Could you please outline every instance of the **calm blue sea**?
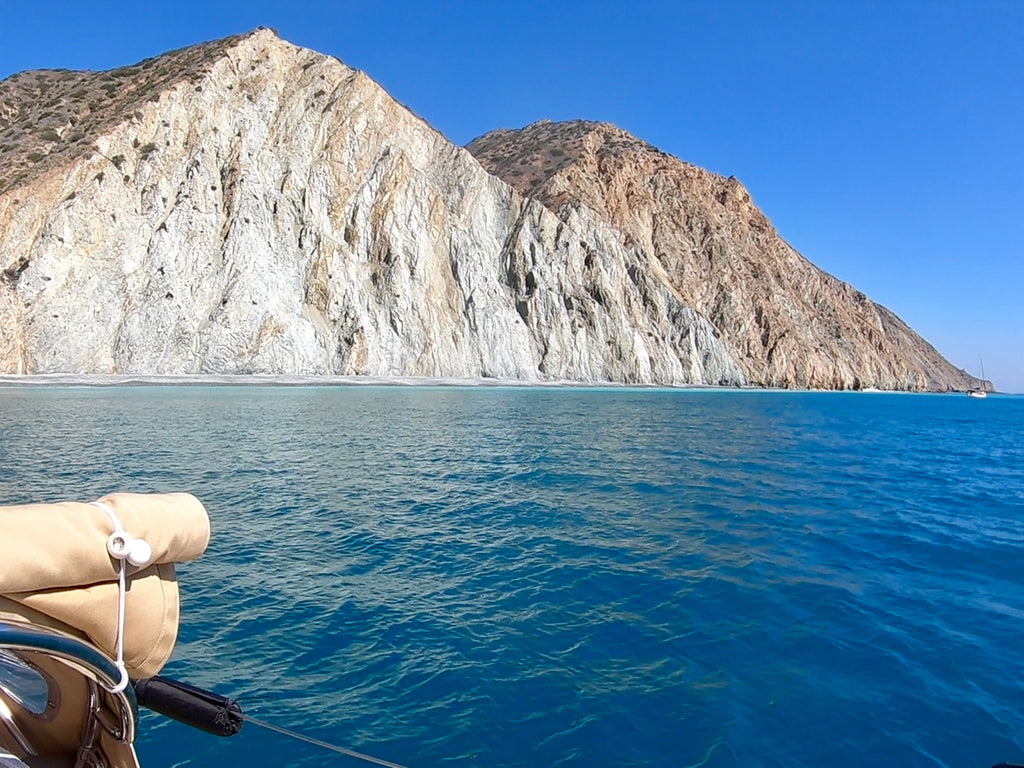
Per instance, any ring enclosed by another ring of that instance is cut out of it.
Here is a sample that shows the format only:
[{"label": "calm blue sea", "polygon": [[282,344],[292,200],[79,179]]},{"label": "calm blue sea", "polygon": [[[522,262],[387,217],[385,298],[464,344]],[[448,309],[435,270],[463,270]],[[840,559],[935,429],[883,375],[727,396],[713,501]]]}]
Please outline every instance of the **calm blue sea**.
[{"label": "calm blue sea", "polygon": [[[481,766],[936,766],[985,768],[1003,760],[1024,761],[1024,399],[1006,397],[636,390],[194,386],[97,388],[0,388],[0,503],[93,498],[114,490],[193,492],[209,507],[215,531],[208,555],[179,569],[184,606],[180,641],[167,673],[236,697],[256,717],[414,768]],[[138,748],[144,766],[356,766],[356,762],[248,725],[226,741],[147,714]]]}]

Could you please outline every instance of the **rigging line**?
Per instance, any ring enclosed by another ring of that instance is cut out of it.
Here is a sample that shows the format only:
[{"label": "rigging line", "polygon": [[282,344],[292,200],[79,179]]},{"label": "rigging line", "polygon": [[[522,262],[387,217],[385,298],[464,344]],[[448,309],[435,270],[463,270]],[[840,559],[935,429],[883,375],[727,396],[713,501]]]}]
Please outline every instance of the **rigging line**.
[{"label": "rigging line", "polygon": [[315,745],[328,750],[388,768],[406,768],[405,766],[322,741],[255,718],[249,715],[243,714],[245,721],[250,722],[257,726]]}]

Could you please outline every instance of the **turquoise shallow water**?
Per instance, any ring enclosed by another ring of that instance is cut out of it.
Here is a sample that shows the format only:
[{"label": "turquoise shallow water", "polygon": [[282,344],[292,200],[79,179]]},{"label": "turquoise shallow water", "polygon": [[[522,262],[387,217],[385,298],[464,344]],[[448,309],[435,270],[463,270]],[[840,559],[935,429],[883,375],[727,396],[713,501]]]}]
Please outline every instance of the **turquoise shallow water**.
[{"label": "turquoise shallow water", "polygon": [[[123,388],[0,388],[0,500],[4,503],[94,497],[113,490],[191,490],[211,511],[215,537],[205,558],[180,568],[184,610],[180,642],[167,673],[237,696],[255,716],[409,766],[985,766],[1024,755],[1024,398],[901,395],[426,388],[127,387]],[[346,765],[357,763],[249,726],[233,740],[220,740],[147,714],[139,750],[145,766]]]}]

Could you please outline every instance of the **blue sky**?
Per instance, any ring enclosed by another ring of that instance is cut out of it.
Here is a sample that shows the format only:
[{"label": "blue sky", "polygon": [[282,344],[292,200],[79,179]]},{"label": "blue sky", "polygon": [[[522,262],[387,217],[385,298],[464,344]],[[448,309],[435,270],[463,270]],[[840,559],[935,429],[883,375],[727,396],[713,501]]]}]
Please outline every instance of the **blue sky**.
[{"label": "blue sky", "polygon": [[333,55],[366,72],[402,102],[459,145],[496,127],[516,128],[542,118],[610,121],[681,159],[742,180],[784,238],[808,259],[892,309],[956,365],[976,373],[983,357],[986,375],[1003,391],[1024,392],[1024,184],[1024,1],[711,2],[580,2],[408,2],[353,0],[139,3],[0,0],[0,78],[31,67],[102,69],[128,64],[173,48],[269,25],[288,41]]}]

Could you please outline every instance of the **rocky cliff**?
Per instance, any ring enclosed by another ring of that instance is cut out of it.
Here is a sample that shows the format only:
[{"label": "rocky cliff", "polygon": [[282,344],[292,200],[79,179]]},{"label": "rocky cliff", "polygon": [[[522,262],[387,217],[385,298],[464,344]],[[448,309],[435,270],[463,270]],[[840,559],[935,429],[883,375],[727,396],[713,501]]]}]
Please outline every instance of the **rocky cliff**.
[{"label": "rocky cliff", "polygon": [[[604,381],[638,383],[962,389],[970,384],[891,314],[794,255],[777,237],[740,187],[648,149],[620,153],[613,168],[604,153],[551,144],[567,154],[529,183],[502,166],[502,147],[517,144],[515,134],[490,135],[472,147],[497,176],[397,103],[365,75],[333,59],[283,42],[267,29],[104,72],[25,72],[0,83],[0,373],[270,373]],[[721,210],[690,199],[687,173],[699,181]],[[759,247],[779,263],[749,262]],[[596,142],[589,128],[581,132],[580,147]],[[807,279],[782,274],[796,264]],[[646,208],[626,212],[640,194]]]},{"label": "rocky cliff", "polygon": [[581,121],[556,124],[544,120],[519,131],[499,130],[480,137],[467,146],[486,168],[568,221],[585,210],[619,233],[620,244],[643,264],[644,270],[712,323],[749,380],[765,386],[836,389],[876,388],[910,390],[966,389],[977,381],[955,368],[891,312],[849,285],[814,267],[781,238],[736,178],[725,178],[675,159],[611,125]]}]

